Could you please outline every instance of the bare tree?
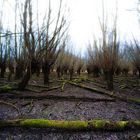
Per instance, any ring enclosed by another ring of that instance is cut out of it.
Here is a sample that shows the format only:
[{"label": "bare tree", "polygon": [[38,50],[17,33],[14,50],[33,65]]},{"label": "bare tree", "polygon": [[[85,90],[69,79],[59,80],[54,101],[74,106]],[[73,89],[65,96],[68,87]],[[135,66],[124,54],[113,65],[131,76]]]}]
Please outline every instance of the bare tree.
[{"label": "bare tree", "polygon": [[130,57],[132,63],[135,69],[137,69],[137,70],[139,73],[139,78],[140,76],[140,47],[139,43],[140,45],[139,40],[138,42],[135,38],[134,41],[134,43],[128,44],[127,43],[128,50]]},{"label": "bare tree", "polygon": [[63,76],[64,72],[63,71],[65,66],[63,66],[67,63],[66,60],[67,60],[66,57],[66,53],[65,46],[66,48],[66,43],[64,40],[63,47],[64,48],[62,48],[60,53],[59,54],[57,59],[55,63],[57,75],[58,78],[62,78],[60,77]]},{"label": "bare tree", "polygon": [[51,31],[51,24],[52,26],[51,19],[51,3],[49,0],[49,8],[46,28],[46,32],[43,32],[42,35],[42,44],[40,52],[40,58],[42,58],[42,69],[44,76],[44,84],[48,84],[49,86],[49,77],[51,68],[55,62],[61,49],[63,46],[63,38],[65,34],[67,29],[66,25],[66,21],[63,14],[62,13],[62,0],[60,0],[60,3],[58,12],[55,24],[55,26]]},{"label": "bare tree", "polygon": [[117,41],[117,11],[116,9],[116,13],[113,26],[110,32],[110,35],[108,32],[107,22],[107,18],[105,17],[104,4],[103,7],[103,17],[102,21],[99,19],[101,29],[102,33],[102,37],[101,52],[101,66],[103,70],[105,78],[107,82],[107,87],[109,90],[113,90],[113,77],[115,69],[115,68],[117,65],[118,60],[119,44]]},{"label": "bare tree", "polygon": [[99,77],[99,75],[101,72],[100,60],[99,55],[100,57],[100,52],[98,47],[97,42],[95,39],[93,45],[89,44],[87,51],[88,55],[87,67],[88,71],[88,72],[93,74],[93,77]]},{"label": "bare tree", "polygon": [[[30,80],[31,74],[31,64],[33,60],[34,62],[35,46],[35,39],[32,28],[32,22],[33,24],[32,17],[32,7],[31,0],[25,0],[24,10],[22,23],[24,32],[24,48],[25,52],[24,56],[26,56],[26,61],[25,59],[26,65],[26,70],[27,70],[21,81],[19,82],[18,87],[21,90],[25,89],[26,85],[27,85],[29,80]],[[29,16],[29,22],[27,19]]]},{"label": "bare tree", "polygon": [[80,55],[78,56],[76,56],[76,60],[77,58],[76,63],[76,70],[78,75],[80,75],[83,67],[84,65],[84,61]]}]

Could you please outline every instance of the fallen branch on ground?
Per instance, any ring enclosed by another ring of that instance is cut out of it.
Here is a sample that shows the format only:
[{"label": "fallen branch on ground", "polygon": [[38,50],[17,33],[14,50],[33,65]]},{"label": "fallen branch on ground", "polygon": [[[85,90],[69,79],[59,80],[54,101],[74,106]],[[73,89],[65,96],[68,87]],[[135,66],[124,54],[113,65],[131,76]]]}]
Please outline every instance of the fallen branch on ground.
[{"label": "fallen branch on ground", "polygon": [[19,115],[21,115],[20,111],[16,106],[11,103],[6,102],[4,101],[0,101],[0,104],[4,104],[9,106],[13,108],[17,111]]},{"label": "fallen branch on ground", "polygon": [[31,94],[29,95],[30,94],[26,95],[22,94],[23,95],[9,95],[9,98],[13,98],[13,99],[17,98],[21,99],[25,98],[23,99],[48,99],[52,100],[67,101],[76,101],[91,102],[113,102],[117,101],[115,99],[111,99],[110,97],[110,99],[104,98],[98,98],[84,97],[69,96],[50,95],[45,95],[47,94],[41,95],[40,94],[36,95]]},{"label": "fallen branch on ground", "polygon": [[32,86],[42,88],[49,88],[49,86],[42,85],[32,84],[28,84],[28,86]]},{"label": "fallen branch on ground", "polygon": [[76,86],[89,90],[94,92],[103,94],[113,98],[119,99],[119,100],[127,102],[132,102],[138,104],[140,104],[140,99],[135,98],[121,97],[120,97],[116,95],[112,92],[108,91],[105,90],[100,88],[100,89],[90,87],[82,84],[78,84],[70,81],[67,82],[69,83]]},{"label": "fallen branch on ground", "polygon": [[61,88],[61,86],[55,86],[57,87],[53,87],[45,89],[39,90],[35,90],[27,88],[25,89],[28,91],[37,93],[41,93],[47,91],[55,90]]},{"label": "fallen branch on ground", "polygon": [[134,129],[140,129],[140,120],[134,121],[114,121],[100,120],[82,121],[76,120],[78,121],[62,121],[56,120],[38,119],[16,119],[14,120],[0,120],[0,128],[7,127],[26,127],[44,128],[56,129],[77,130],[98,130],[115,131],[120,131]]},{"label": "fallen branch on ground", "polygon": [[102,88],[106,88],[106,86],[104,85],[100,85],[102,84],[98,83],[95,81],[87,79],[88,82],[93,83],[93,85],[98,86]]},{"label": "fallen branch on ground", "polygon": [[30,103],[30,106],[28,112],[29,114],[31,112],[34,106],[33,103],[33,98]]},{"label": "fallen branch on ground", "polygon": [[64,91],[64,87],[67,82],[68,81],[64,81],[62,84],[61,89],[62,93]]}]

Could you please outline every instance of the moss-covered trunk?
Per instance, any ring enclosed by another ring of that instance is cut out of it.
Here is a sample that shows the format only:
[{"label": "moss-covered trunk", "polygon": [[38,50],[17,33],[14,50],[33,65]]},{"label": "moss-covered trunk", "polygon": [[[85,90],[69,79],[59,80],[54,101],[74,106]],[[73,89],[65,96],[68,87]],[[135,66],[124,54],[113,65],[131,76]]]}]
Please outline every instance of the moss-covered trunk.
[{"label": "moss-covered trunk", "polygon": [[135,129],[140,129],[140,120],[134,121],[118,121],[114,122],[105,120],[100,120],[82,121],[78,121],[80,120],[74,121],[62,121],[56,120],[38,119],[19,119],[15,120],[0,120],[0,128],[5,127],[13,126],[13,127],[17,126],[24,127],[28,127],[45,128],[61,129],[72,130],[98,130],[115,131]]}]

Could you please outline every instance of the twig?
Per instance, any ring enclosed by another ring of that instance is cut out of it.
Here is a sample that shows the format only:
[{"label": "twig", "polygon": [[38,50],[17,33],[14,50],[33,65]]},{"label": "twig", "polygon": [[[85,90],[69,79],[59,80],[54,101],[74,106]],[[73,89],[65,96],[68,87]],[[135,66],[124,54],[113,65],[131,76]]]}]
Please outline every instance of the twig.
[{"label": "twig", "polygon": [[0,104],[4,104],[10,106],[15,109],[18,113],[20,115],[21,115],[20,110],[14,105],[10,103],[4,101],[0,101]]},{"label": "twig", "polygon": [[33,98],[30,103],[30,106],[28,112],[29,114],[31,112],[34,106],[33,103]]}]

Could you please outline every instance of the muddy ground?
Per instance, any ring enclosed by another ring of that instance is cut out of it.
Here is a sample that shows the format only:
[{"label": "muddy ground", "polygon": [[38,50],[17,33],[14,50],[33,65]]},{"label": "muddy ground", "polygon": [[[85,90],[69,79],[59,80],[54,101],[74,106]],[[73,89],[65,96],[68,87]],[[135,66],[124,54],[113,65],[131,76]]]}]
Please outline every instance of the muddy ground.
[{"label": "muddy ground", "polygon": [[[0,101],[3,101],[11,104],[15,106],[16,108],[12,106],[0,103],[0,119],[2,120],[6,119],[29,118],[43,118],[57,120],[82,120],[103,119],[115,121],[120,120],[140,120],[140,105],[133,103],[121,101],[116,99],[114,100],[105,101],[79,100],[83,98],[100,99],[113,99],[105,95],[90,91],[68,84],[64,85],[64,90],[62,93],[61,88],[62,82],[55,80],[54,79],[50,85],[50,88],[60,86],[60,88],[48,91],[45,91],[46,88],[36,87],[30,84],[38,85],[43,83],[38,80],[32,79],[29,84],[28,89],[32,89],[21,92],[17,91],[12,91],[12,93],[4,93],[0,95],[1,97]],[[135,137],[140,134],[140,130],[119,132],[88,131],[76,132],[64,132],[57,130],[36,129],[32,128],[26,129],[17,127],[19,128],[4,128],[0,129],[0,140],[135,140]],[[121,78],[114,78],[115,88],[115,94],[122,97],[127,97],[140,98],[140,93],[139,80],[135,77],[125,77]],[[95,79],[85,80],[81,81],[82,84],[97,88],[105,88],[105,84],[101,78],[99,79]],[[25,95],[30,96],[30,95],[41,96],[45,96],[42,98],[15,98],[13,94],[14,92],[21,95]],[[70,99],[66,98],[58,99],[59,98],[50,99],[44,97],[50,95],[57,97],[70,97]],[[74,97],[79,97],[80,99],[75,100]],[[44,90],[43,92],[39,93],[40,90]],[[20,112],[17,111],[18,108]],[[30,91],[32,90],[37,92]]]}]

